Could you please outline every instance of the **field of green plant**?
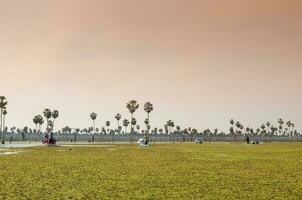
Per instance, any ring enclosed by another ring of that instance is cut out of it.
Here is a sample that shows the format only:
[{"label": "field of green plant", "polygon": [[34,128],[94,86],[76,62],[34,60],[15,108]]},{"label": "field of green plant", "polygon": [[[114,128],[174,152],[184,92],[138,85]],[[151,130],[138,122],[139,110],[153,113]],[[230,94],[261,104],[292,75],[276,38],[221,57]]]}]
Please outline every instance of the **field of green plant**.
[{"label": "field of green plant", "polygon": [[0,199],[130,199],[302,199],[302,144],[270,144],[256,145],[234,144],[205,144],[201,145],[189,144],[157,144],[141,149],[136,145],[111,145],[48,147],[36,147],[17,149],[25,152],[17,154],[0,156]]}]

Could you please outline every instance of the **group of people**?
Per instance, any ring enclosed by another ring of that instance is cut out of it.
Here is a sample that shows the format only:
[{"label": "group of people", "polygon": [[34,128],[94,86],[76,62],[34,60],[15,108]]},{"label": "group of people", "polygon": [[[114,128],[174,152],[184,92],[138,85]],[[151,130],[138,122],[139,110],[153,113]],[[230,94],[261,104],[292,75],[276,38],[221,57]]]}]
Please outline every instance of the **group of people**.
[{"label": "group of people", "polygon": [[43,141],[43,144],[47,145],[52,144],[56,144],[56,140],[54,138],[53,133],[49,134],[51,135],[46,134]]},{"label": "group of people", "polygon": [[141,145],[148,146],[149,142],[149,140],[147,136],[146,136],[143,138],[139,139],[137,143]]},{"label": "group of people", "polygon": [[[251,144],[260,144],[262,143],[258,140],[260,139],[256,139],[256,140],[251,142]],[[246,144],[250,144],[250,139],[248,135],[246,138]]]}]

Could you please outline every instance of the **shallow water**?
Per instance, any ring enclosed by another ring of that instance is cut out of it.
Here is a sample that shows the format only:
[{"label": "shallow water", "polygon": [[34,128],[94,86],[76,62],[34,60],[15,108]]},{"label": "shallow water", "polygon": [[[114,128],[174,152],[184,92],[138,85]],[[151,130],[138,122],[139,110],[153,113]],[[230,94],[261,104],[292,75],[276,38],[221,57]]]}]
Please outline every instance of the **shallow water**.
[{"label": "shallow water", "polygon": [[16,147],[30,147],[39,146],[43,146],[43,144],[41,143],[30,143],[26,144],[22,143],[13,143],[11,144],[0,144],[0,148],[3,147],[9,147],[7,148],[11,147],[15,148]]}]

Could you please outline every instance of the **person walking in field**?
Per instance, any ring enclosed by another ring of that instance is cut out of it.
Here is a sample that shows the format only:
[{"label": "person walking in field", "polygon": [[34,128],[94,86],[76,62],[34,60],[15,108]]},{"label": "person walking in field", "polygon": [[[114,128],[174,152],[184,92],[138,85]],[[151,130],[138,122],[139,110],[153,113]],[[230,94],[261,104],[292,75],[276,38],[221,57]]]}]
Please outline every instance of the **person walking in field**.
[{"label": "person walking in field", "polygon": [[44,143],[47,147],[49,143],[48,135],[46,135],[44,139]]},{"label": "person walking in field", "polygon": [[246,138],[246,143],[249,144],[250,142],[250,140],[248,136]]}]

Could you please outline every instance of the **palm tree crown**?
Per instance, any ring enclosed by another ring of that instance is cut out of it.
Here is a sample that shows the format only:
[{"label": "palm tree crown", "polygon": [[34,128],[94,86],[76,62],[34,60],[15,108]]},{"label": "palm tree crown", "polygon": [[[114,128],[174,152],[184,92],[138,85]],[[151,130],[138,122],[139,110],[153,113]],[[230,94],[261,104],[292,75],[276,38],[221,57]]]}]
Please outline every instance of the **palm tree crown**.
[{"label": "palm tree crown", "polygon": [[122,116],[120,115],[122,114],[117,113],[115,116],[115,118],[118,122],[120,120]]},{"label": "palm tree crown", "polygon": [[130,101],[126,104],[126,106],[127,108],[132,115],[139,107],[139,105],[136,100],[132,100]]},{"label": "palm tree crown", "polygon": [[52,117],[55,119],[59,117],[59,111],[58,110],[54,110],[52,113]]},{"label": "palm tree crown", "polygon": [[50,119],[52,117],[52,113],[50,109],[46,108],[43,112],[43,114],[46,119]]},{"label": "palm tree crown", "polygon": [[153,105],[149,102],[147,102],[144,104],[144,108],[145,112],[149,113],[153,111]]},{"label": "palm tree crown", "polygon": [[93,112],[93,113],[90,114],[90,116],[92,120],[96,120],[97,116],[97,114]]}]

